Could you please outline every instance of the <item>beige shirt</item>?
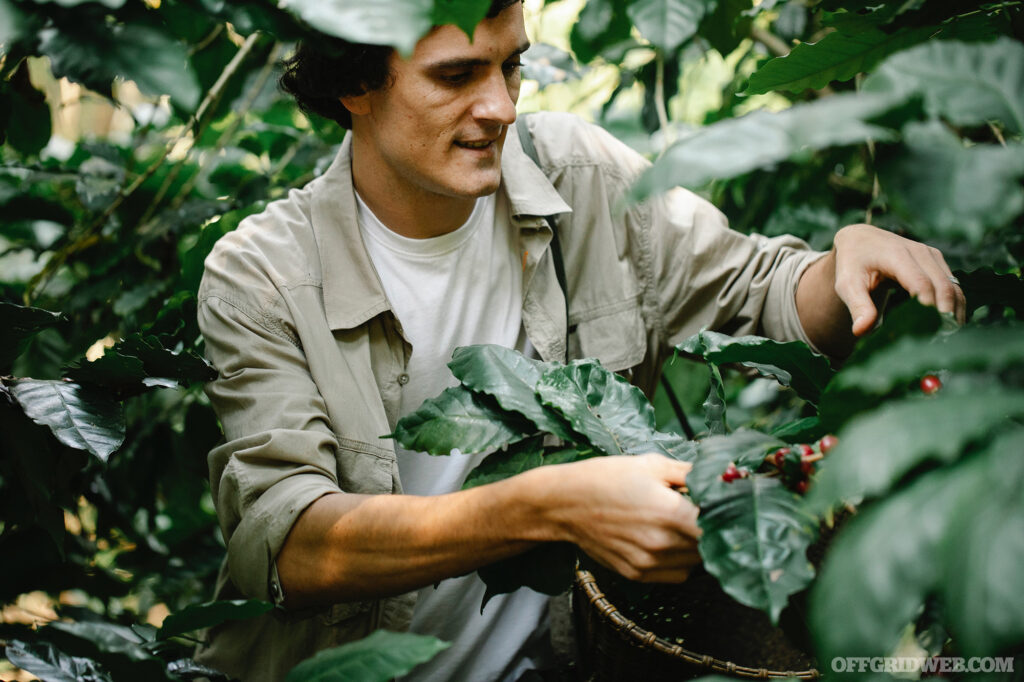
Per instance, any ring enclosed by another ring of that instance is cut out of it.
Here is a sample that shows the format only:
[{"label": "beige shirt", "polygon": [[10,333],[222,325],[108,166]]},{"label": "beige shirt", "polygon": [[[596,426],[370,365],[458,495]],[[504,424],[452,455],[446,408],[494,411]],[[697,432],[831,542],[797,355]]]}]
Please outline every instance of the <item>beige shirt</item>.
[{"label": "beige shirt", "polygon": [[[244,597],[282,601],[274,560],[296,518],[312,501],[329,492],[402,493],[392,441],[380,438],[395,427],[411,351],[363,245],[356,219],[348,138],[324,175],[248,219],[219,241],[208,259],[199,295],[199,323],[218,376],[206,389],[224,429],[225,441],[209,455],[212,490],[229,552],[218,585],[218,599]],[[505,139],[501,193],[506,193],[524,264],[522,321],[530,340],[544,361],[565,361],[565,300],[557,282],[548,245],[552,234],[543,216],[557,213],[568,282],[570,319],[569,357],[597,357],[609,369],[626,372],[650,396],[665,358],[675,344],[704,327],[734,334],[758,333],[782,340],[806,339],[795,308],[795,290],[802,271],[819,255],[797,239],[750,237],[728,230],[723,214],[697,195],[680,188],[625,211],[617,202],[648,162],[609,134],[568,114],[533,114],[528,120],[543,167],[539,169],[524,153],[513,130]],[[319,650],[383,629],[407,628],[415,595],[387,599],[330,605],[316,612],[287,613],[280,609],[253,620],[230,622],[215,630],[199,660],[246,681],[281,680],[292,666]]]}]

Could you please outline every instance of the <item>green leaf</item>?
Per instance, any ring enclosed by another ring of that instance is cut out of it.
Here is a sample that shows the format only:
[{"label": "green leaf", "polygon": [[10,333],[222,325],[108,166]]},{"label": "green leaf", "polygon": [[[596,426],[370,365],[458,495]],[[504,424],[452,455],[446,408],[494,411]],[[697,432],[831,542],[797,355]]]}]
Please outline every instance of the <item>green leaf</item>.
[{"label": "green leaf", "polygon": [[242,620],[256,617],[273,609],[272,603],[255,600],[240,600],[220,601],[191,605],[180,611],[167,616],[156,635],[157,639],[166,639],[197,630],[214,626],[230,620]]},{"label": "green leaf", "polygon": [[726,417],[727,409],[725,398],[725,389],[724,382],[718,367],[712,364],[708,364],[709,374],[709,390],[706,398],[702,405],[705,416],[705,423],[709,434],[713,436],[726,434],[729,430]]},{"label": "green leaf", "polygon": [[5,330],[0,338],[0,375],[9,372],[14,361],[26,348],[30,339],[38,332],[57,325],[67,320],[62,314],[49,311],[39,308],[27,307],[0,301],[0,329]]},{"label": "green leaf", "polygon": [[806,557],[806,550],[816,537],[817,521],[802,510],[799,497],[785,488],[777,478],[753,476],[728,483],[730,494],[702,507],[698,522],[703,532],[699,542],[699,549],[707,570],[718,578],[724,591],[742,604],[765,611],[776,625],[790,595],[805,588],[814,577],[814,569]]},{"label": "green leaf", "polygon": [[627,8],[627,14],[642,35],[654,45],[667,53],[673,52],[695,34],[709,4],[703,0],[636,0]]},{"label": "green leaf", "polygon": [[320,0],[295,0],[288,4],[287,8],[313,27],[325,33],[356,43],[361,43],[393,46],[404,54],[411,54],[418,40],[429,32],[433,25],[434,0],[351,0],[343,3],[327,2]]},{"label": "green leaf", "polygon": [[16,666],[49,682],[112,682],[110,676],[94,661],[84,657],[76,657],[65,654],[52,644],[45,642],[28,643],[16,640],[6,642],[5,657]]},{"label": "green leaf", "polygon": [[881,154],[878,166],[881,185],[888,195],[895,210],[913,222],[924,236],[964,236],[978,245],[992,229],[1009,225],[1024,209],[1024,191],[1019,180],[1024,174],[1024,145],[1013,141],[1006,146],[980,144],[967,146],[952,132],[936,120],[926,123],[911,123],[904,128],[905,149]]},{"label": "green leaf", "polygon": [[489,455],[468,475],[461,489],[467,489],[506,479],[537,467],[546,465],[567,463],[595,455],[595,451],[581,450],[574,448],[543,448],[543,437],[533,437],[509,446],[507,450],[500,450]]},{"label": "green leaf", "polygon": [[38,424],[48,427],[60,442],[72,448],[86,450],[104,462],[120,447],[124,440],[126,429],[123,411],[120,405],[105,394],[70,382],[28,379],[20,379],[8,383],[10,392],[29,418]]},{"label": "green leaf", "polygon": [[72,655],[94,659],[109,670],[113,679],[164,680],[173,680],[166,671],[164,662],[145,648],[143,640],[130,628],[103,622],[52,622],[40,634],[50,640],[62,650]]},{"label": "green leaf", "polygon": [[583,7],[570,33],[570,45],[580,63],[588,63],[609,49],[630,40],[631,23],[626,14],[627,0],[589,0]]},{"label": "green leaf", "polygon": [[[43,94],[34,88],[30,80],[28,62],[24,61],[9,81],[9,87],[0,86],[0,97],[7,98],[10,106],[9,117],[0,134],[0,139],[24,156],[35,156],[46,146],[51,136],[52,127],[51,112]],[[0,19],[4,12],[0,7]]]},{"label": "green leaf", "polygon": [[1024,132],[1024,45],[1008,37],[1002,37],[990,43],[965,43],[957,41],[934,41],[906,50],[887,59],[863,84],[864,92],[890,93],[905,99],[919,95],[924,98],[926,110],[934,116],[945,118],[955,125],[978,125],[994,119],[1001,121],[1011,130],[1018,133]]},{"label": "green leaf", "polygon": [[478,569],[478,575],[487,587],[481,605],[481,612],[491,598],[499,594],[511,593],[521,588],[526,587],[543,594],[555,595],[563,593],[572,587],[575,575],[576,549],[574,545],[567,543],[543,543],[523,553]]},{"label": "green leaf", "polygon": [[788,55],[769,60],[752,75],[744,94],[751,95],[781,90],[799,93],[809,88],[820,89],[834,81],[845,82],[862,72],[868,72],[889,55],[926,40],[937,29],[933,27],[902,28],[889,34],[874,27],[851,31],[840,30],[830,33],[816,43],[803,43],[795,47]]},{"label": "green leaf", "polygon": [[420,664],[428,661],[450,645],[435,638],[411,633],[401,633],[379,630],[363,639],[320,652],[294,667],[287,675],[286,682],[385,682],[410,671]]},{"label": "green leaf", "polygon": [[734,119],[725,119],[702,128],[671,146],[640,178],[630,190],[630,199],[639,201],[677,186],[697,188],[712,180],[724,180],[787,160],[799,153],[833,146],[855,144],[869,139],[887,140],[893,137],[890,131],[866,122],[902,101],[892,95],[855,93],[838,95],[794,106],[778,113],[759,111]]},{"label": "green leaf", "polygon": [[150,335],[132,334],[105,352],[103,356],[91,362],[79,361],[71,364],[65,370],[65,375],[76,382],[109,388],[124,396],[134,395],[142,392],[149,387],[187,386],[191,383],[209,381],[216,377],[216,372],[208,362],[190,350],[173,351],[165,348],[158,337]]},{"label": "green leaf", "polygon": [[958,647],[967,656],[993,656],[1010,650],[1024,639],[1024,602],[1019,598],[1024,591],[1024,573],[1019,569],[1024,563],[1024,500],[1020,492],[1024,485],[1024,430],[1018,429],[994,442],[988,450],[998,455],[989,468],[991,484],[984,495],[975,500],[968,511],[956,517],[950,530],[946,556],[949,566],[943,581],[943,604]]},{"label": "green leaf", "polygon": [[399,420],[393,436],[404,449],[426,452],[433,455],[447,455],[456,449],[465,454],[483,452],[517,441],[534,432],[532,425],[517,415],[506,413],[484,396],[480,396],[462,386],[447,389],[437,397],[425,401],[420,408]]},{"label": "green leaf", "polygon": [[1003,327],[969,327],[942,338],[926,339],[915,337],[903,337],[863,362],[845,369],[835,376],[834,383],[837,390],[854,390],[883,396],[897,387],[917,380],[927,374],[942,370],[956,373],[983,369],[995,373],[1014,365],[1024,364],[1024,330],[1018,325]]},{"label": "green leaf", "polygon": [[656,439],[654,410],[640,389],[628,383],[625,379],[603,368],[596,360],[576,360],[568,365],[554,368],[545,372],[535,388],[544,404],[558,411],[566,420],[572,430],[598,449],[608,454],[636,453],[643,446]]},{"label": "green leaf", "polygon": [[810,594],[810,629],[815,638],[818,660],[830,660],[836,656],[884,656],[892,651],[906,626],[915,618],[926,597],[938,588],[944,568],[945,545],[952,519],[969,512],[971,501],[987,495],[990,462],[979,456],[954,467],[941,469],[924,475],[908,486],[874,505],[868,505],[846,523],[831,546]]},{"label": "green leaf", "polygon": [[749,429],[740,429],[731,434],[710,437],[698,442],[697,453],[692,470],[687,476],[687,487],[692,498],[698,506],[714,503],[733,494],[733,484],[722,481],[721,476],[730,462],[741,468],[754,471],[762,464],[767,453],[784,446],[784,442],[773,436]]},{"label": "green leaf", "polygon": [[202,227],[197,242],[181,256],[182,271],[181,276],[181,287],[193,294],[197,294],[204,271],[204,262],[216,243],[221,237],[237,228],[242,219],[263,209],[263,203],[259,203],[226,213]]},{"label": "green leaf", "polygon": [[436,25],[453,24],[463,30],[470,39],[472,39],[476,25],[485,17],[490,7],[491,0],[434,0],[433,5],[432,21]]},{"label": "green leaf", "polygon": [[197,80],[189,65],[187,47],[161,30],[141,24],[108,26],[86,22],[73,29],[49,27],[39,31],[40,50],[50,58],[54,75],[79,82],[100,93],[109,93],[111,83],[116,76],[134,81],[143,92],[150,95],[168,94],[177,106],[190,112],[198,105],[200,93]]},{"label": "green leaf", "polygon": [[956,273],[961,282],[961,287],[967,300],[967,319],[981,306],[991,306],[1014,309],[1018,320],[1024,320],[1024,279],[1020,275],[1008,273],[996,273],[990,266],[969,272],[960,272]]},{"label": "green leaf", "polygon": [[543,373],[555,366],[549,363],[528,359],[517,351],[496,345],[480,345],[456,348],[448,366],[464,386],[476,392],[490,395],[504,410],[517,413],[534,423],[539,431],[551,433],[563,439],[569,439],[571,434],[565,423],[557,413],[545,407],[536,393],[535,388]]},{"label": "green leaf", "polygon": [[877,410],[855,418],[838,434],[839,443],[820,464],[820,472],[806,499],[811,510],[823,511],[844,500],[854,500],[862,496],[871,497],[885,493],[905,475],[924,462],[933,460],[945,463],[956,461],[969,443],[982,439],[1006,423],[1009,417],[1024,415],[1024,392],[996,386],[972,387],[961,392],[954,391],[951,385],[932,396],[917,396],[900,401],[889,401]]},{"label": "green leaf", "polygon": [[828,383],[834,373],[827,358],[812,351],[806,343],[797,341],[783,343],[757,336],[734,337],[711,331],[702,331],[677,346],[677,351],[701,355],[707,361],[716,365],[737,363],[756,370],[760,375],[774,379],[784,386],[791,387],[801,398],[815,404],[819,401],[821,392]]}]

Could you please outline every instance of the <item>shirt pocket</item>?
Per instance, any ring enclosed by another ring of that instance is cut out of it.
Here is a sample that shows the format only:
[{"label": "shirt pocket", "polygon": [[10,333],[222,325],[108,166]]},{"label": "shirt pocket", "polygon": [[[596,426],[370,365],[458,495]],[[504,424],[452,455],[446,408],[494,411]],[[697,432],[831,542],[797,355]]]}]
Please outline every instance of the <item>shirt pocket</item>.
[{"label": "shirt pocket", "polygon": [[362,494],[391,494],[394,490],[395,455],[393,451],[384,446],[338,437],[337,460],[339,486],[343,492]]},{"label": "shirt pocket", "polygon": [[597,358],[607,370],[618,372],[634,367],[642,362],[647,352],[645,326],[637,300],[628,300],[579,315],[579,319],[572,324],[569,339],[571,356],[579,358]]}]

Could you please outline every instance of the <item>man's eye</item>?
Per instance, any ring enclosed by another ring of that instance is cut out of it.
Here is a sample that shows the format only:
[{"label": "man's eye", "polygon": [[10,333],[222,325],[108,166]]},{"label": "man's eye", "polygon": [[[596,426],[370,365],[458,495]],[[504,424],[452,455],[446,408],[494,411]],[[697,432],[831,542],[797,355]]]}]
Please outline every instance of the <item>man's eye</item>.
[{"label": "man's eye", "polygon": [[504,69],[507,74],[513,75],[519,71],[522,66],[522,62],[518,60],[517,61],[504,64]]},{"label": "man's eye", "polygon": [[459,72],[440,75],[440,79],[446,83],[455,85],[462,84],[468,81],[470,77],[470,73],[468,72]]}]

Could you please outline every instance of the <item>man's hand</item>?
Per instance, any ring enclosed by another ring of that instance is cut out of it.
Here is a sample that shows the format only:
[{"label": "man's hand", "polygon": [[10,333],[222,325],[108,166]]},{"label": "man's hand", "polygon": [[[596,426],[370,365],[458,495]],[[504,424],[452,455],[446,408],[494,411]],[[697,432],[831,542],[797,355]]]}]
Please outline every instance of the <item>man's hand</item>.
[{"label": "man's hand", "polygon": [[538,486],[538,501],[561,532],[559,539],[575,543],[592,558],[632,580],[651,582],[682,582],[701,560],[697,550],[697,539],[700,533],[696,522],[699,509],[675,489],[683,487],[690,465],[656,454],[638,456],[619,456],[599,457],[571,464],[534,470],[539,475],[555,475],[557,486]]},{"label": "man's hand", "polygon": [[848,353],[855,338],[869,332],[877,320],[878,312],[871,295],[886,281],[894,281],[923,304],[936,306],[940,312],[953,313],[962,325],[965,319],[966,301],[940,251],[924,244],[906,239],[887,231],[863,223],[844,227],[836,234],[832,251],[807,269],[800,281],[797,292],[797,307],[804,328],[817,347],[830,355],[842,356]]}]

